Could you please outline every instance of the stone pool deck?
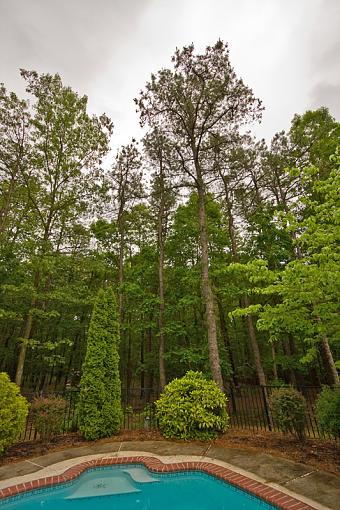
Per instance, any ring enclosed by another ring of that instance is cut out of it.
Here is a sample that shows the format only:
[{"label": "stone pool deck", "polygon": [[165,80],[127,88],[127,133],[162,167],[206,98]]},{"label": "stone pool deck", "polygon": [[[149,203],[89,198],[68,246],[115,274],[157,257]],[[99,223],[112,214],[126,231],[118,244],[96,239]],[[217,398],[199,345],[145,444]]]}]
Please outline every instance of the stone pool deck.
[{"label": "stone pool deck", "polygon": [[[116,457],[133,457],[138,456],[159,458],[163,463],[200,462],[209,462],[237,473],[298,499],[307,505],[318,510],[324,510],[329,509],[336,510],[340,509],[340,477],[317,469],[311,466],[294,462],[263,453],[234,448],[226,448],[218,447],[213,444],[194,444],[170,441],[127,441],[98,443],[88,446],[70,448],[27,460],[0,466],[0,491],[10,486],[26,483],[38,479],[59,475],[81,463]],[[296,505],[296,510],[304,507]]]}]

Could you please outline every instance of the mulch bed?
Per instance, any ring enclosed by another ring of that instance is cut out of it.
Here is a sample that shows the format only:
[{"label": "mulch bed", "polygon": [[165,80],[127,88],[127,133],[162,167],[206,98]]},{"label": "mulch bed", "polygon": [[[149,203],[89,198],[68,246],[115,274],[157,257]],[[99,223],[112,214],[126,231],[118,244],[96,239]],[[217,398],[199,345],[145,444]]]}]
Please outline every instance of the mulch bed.
[{"label": "mulch bed", "polygon": [[270,454],[274,456],[281,457],[297,462],[310,465],[316,468],[334,473],[340,476],[340,442],[332,440],[308,439],[302,442],[291,436],[273,432],[256,432],[236,430],[232,430],[217,440],[216,443],[220,446],[231,447]]},{"label": "mulch bed", "polygon": [[[293,437],[271,432],[257,432],[238,430],[232,430],[211,443],[215,445],[228,448],[236,448],[251,451],[255,451],[289,459],[293,461],[311,465],[315,468],[331,472],[340,476],[340,443],[335,441],[307,439],[303,442],[299,441]],[[93,442],[86,442],[77,432],[53,438],[50,442],[33,441],[18,443],[8,449],[6,453],[0,460],[0,465],[16,461],[20,461],[72,447],[89,445],[93,447]],[[129,441],[158,440],[163,439],[158,431],[128,431],[109,439],[101,440],[97,443]]]}]

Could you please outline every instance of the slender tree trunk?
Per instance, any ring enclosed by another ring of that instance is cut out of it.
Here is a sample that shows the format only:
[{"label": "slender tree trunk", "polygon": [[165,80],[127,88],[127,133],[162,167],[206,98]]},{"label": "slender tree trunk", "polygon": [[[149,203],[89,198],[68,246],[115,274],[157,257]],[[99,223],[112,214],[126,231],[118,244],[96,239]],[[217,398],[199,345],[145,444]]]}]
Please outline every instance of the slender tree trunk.
[{"label": "slender tree trunk", "polygon": [[[33,322],[33,318],[32,309],[36,306],[37,298],[35,294],[32,298],[25,325],[20,349],[19,354],[15,381],[18,386],[21,386],[22,382],[23,373],[27,350],[27,343],[30,337],[32,329]],[[44,226],[44,234],[42,242],[41,251],[41,258],[45,255],[47,248],[47,244],[50,236],[50,232],[51,226],[53,222],[53,207],[50,209],[46,223]],[[41,277],[41,273],[40,270],[36,270],[34,276],[33,287],[35,292],[38,288]]]},{"label": "slender tree trunk", "polygon": [[[313,366],[309,369],[310,377],[311,377],[312,385],[317,386],[321,386],[321,383],[318,371],[315,366]],[[320,364],[320,359],[319,361],[319,366]]]},{"label": "slender tree trunk", "polygon": [[238,380],[236,372],[236,368],[232,351],[231,346],[230,338],[229,336],[225,319],[225,314],[223,304],[221,299],[217,297],[217,301],[219,312],[220,324],[221,334],[224,344],[228,357],[232,371],[232,378],[234,386],[238,386]]},{"label": "slender tree trunk", "polygon": [[130,393],[132,380],[132,347],[131,328],[131,324],[129,316],[127,320],[128,324],[127,345],[127,351],[126,372],[126,388],[128,397],[131,397]]},{"label": "slender tree trunk", "polygon": [[[149,401],[152,392],[153,386],[154,375],[153,372],[153,368],[149,366],[149,368],[147,372],[146,382],[147,398]],[[153,337],[152,332],[152,327],[149,327],[147,331],[147,335],[146,350],[149,356],[149,360],[152,352],[152,346],[153,340],[152,342]],[[149,319],[149,320],[151,324],[152,319],[152,315]]]},{"label": "slender tree trunk", "polygon": [[166,384],[166,373],[164,356],[165,350],[164,321],[165,304],[164,303],[164,290],[163,267],[163,258],[164,254],[160,254],[159,279],[159,295],[160,299],[159,310],[159,371],[160,389],[161,392]]},{"label": "slender tree trunk", "polygon": [[[292,372],[295,379],[295,383],[297,387],[305,385],[305,381],[304,376],[298,369],[292,369]],[[289,333],[288,338],[289,347],[291,355],[295,356],[298,352],[296,345],[295,339],[291,333]]]},{"label": "slender tree trunk", "polygon": [[[122,206],[120,206],[120,210],[117,221],[118,225],[119,237],[118,271],[118,310],[120,334],[120,344],[122,351],[126,353],[126,357],[120,356],[120,370],[124,378],[125,373],[125,384],[127,399],[130,399],[129,389],[130,391],[130,377],[129,373],[130,369],[129,367],[131,354],[130,337],[130,332],[126,332],[123,327],[124,321],[124,296],[123,292],[124,274],[124,240],[125,242],[124,229],[122,223],[122,215],[121,217]],[[124,357],[125,359],[125,366],[124,363]]]},{"label": "slender tree trunk", "polygon": [[[255,368],[259,384],[262,386],[263,392],[264,402],[270,430],[273,426],[272,416],[270,411],[270,407],[268,391],[266,386],[267,382],[261,359],[261,357],[255,329],[253,319],[250,315],[246,315],[246,322],[255,364]],[[250,304],[248,297],[244,297],[242,300],[244,308],[247,308]]]},{"label": "slender tree trunk", "polygon": [[276,353],[274,344],[272,342],[271,347],[272,354],[273,368],[273,375],[275,380],[278,380],[278,375],[276,359]]},{"label": "slender tree trunk", "polygon": [[166,384],[166,373],[164,356],[165,348],[165,341],[164,328],[165,324],[164,319],[165,306],[164,293],[164,240],[163,236],[164,230],[164,211],[165,207],[164,198],[164,182],[162,158],[160,160],[160,182],[161,188],[160,207],[158,217],[158,233],[159,265],[158,269],[159,283],[159,378],[160,390],[161,392]]},{"label": "slender tree trunk", "polygon": [[[27,344],[31,334],[33,322],[33,315],[32,310],[35,306],[37,301],[36,295],[34,295],[31,301],[24,328],[20,348],[18,359],[15,379],[15,383],[19,386],[21,386],[22,382],[24,367],[26,358],[27,350]],[[39,285],[40,277],[40,271],[36,271],[34,278],[34,293]]]},{"label": "slender tree trunk", "polygon": [[339,376],[336,368],[328,340],[326,335],[322,335],[321,339],[320,348],[324,365],[326,369],[327,380],[328,384],[336,386],[340,386]]},{"label": "slender tree trunk", "polygon": [[[266,386],[266,377],[263,368],[254,324],[253,319],[250,315],[246,315],[246,325],[254,358],[255,368],[259,384],[265,386]],[[232,205],[230,202],[228,187],[224,179],[223,178],[228,217],[228,231],[231,242],[231,248],[232,258],[234,262],[239,262],[239,256],[237,248],[236,234],[234,224],[234,220],[232,212]],[[241,306],[247,308],[250,304],[249,298],[246,296],[241,299]]]},{"label": "slender tree trunk", "polygon": [[[30,337],[32,327],[33,319],[33,315],[30,309],[27,316],[21,343],[20,348],[18,359],[15,379],[15,383],[19,386],[21,386],[23,375],[24,366],[26,357],[27,349],[27,343]],[[35,298],[30,302],[30,307],[33,308],[36,302]]]},{"label": "slender tree trunk", "polygon": [[231,208],[228,204],[228,232],[231,244],[231,248],[232,258],[234,262],[238,262],[239,261],[239,257],[237,247],[236,236],[233,216],[231,210]]},{"label": "slender tree trunk", "polygon": [[140,398],[143,398],[145,394],[145,369],[144,364],[145,360],[144,355],[144,332],[142,329],[141,333],[140,342],[140,361],[142,368],[140,372]]},{"label": "slender tree trunk", "polygon": [[69,355],[66,372],[65,376],[65,380],[63,388],[65,390],[68,383],[70,384],[70,375],[73,363],[75,349],[76,349],[79,343],[80,336],[78,332],[74,337],[74,342],[72,348]]},{"label": "slender tree trunk", "polygon": [[124,311],[123,294],[123,288],[122,288],[124,281],[124,246],[125,242],[124,229],[120,219],[119,221],[119,263],[118,274],[119,296],[119,312],[120,324],[123,324]]},{"label": "slender tree trunk", "polygon": [[213,378],[219,387],[224,390],[217,339],[217,335],[216,320],[214,306],[214,300],[211,282],[209,276],[208,238],[207,231],[204,184],[202,183],[198,187],[199,224],[200,234],[201,257],[202,275],[202,292],[205,304],[206,318],[207,325],[209,354],[210,366]]},{"label": "slender tree trunk", "polygon": [[[321,336],[320,346],[320,350],[323,363],[327,375],[328,383],[335,386],[340,386],[340,382],[338,373],[330,347],[327,335],[323,333]],[[317,315],[316,319],[321,325],[321,319],[319,315]],[[314,309],[314,304],[313,307]]]},{"label": "slender tree trunk", "polygon": [[[259,347],[256,335],[255,327],[254,326],[253,319],[250,315],[246,315],[246,322],[251,345],[254,358],[256,372],[259,384],[265,386],[266,384],[266,377],[263,369]],[[244,308],[246,308],[251,305],[248,297],[242,297],[242,304]]]},{"label": "slender tree trunk", "polygon": [[[282,342],[283,351],[285,356],[289,358],[291,357],[293,353],[291,348],[292,346],[288,339],[284,339]],[[297,381],[295,371],[290,366],[288,369],[288,375],[289,383],[296,387],[297,385]]]},{"label": "slender tree trunk", "polygon": [[[269,427],[272,428],[273,424],[270,408],[268,392],[266,386],[267,382],[261,359],[260,351],[255,328],[252,316],[248,315],[246,317],[246,324],[254,359],[256,373],[259,384],[263,387],[263,394],[265,406],[267,412]],[[227,182],[223,179],[228,215],[228,227],[231,245],[232,258],[234,262],[239,262],[239,257],[237,248],[236,233],[234,225],[234,220],[232,212],[232,205],[230,201]],[[241,306],[247,308],[250,304],[249,298],[246,296],[241,299]]]}]

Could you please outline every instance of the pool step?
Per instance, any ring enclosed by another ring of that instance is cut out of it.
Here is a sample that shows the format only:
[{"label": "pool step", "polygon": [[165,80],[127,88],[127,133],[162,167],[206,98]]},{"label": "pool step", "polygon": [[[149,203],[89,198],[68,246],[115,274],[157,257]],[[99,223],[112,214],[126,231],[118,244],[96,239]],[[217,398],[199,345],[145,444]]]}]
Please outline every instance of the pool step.
[{"label": "pool step", "polygon": [[122,471],[127,474],[131,477],[133,481],[140,483],[152,483],[160,481],[158,479],[153,477],[149,472],[144,469],[146,468],[138,467],[133,467],[131,468],[127,468]]},{"label": "pool step", "polygon": [[72,494],[65,498],[70,500],[78,499],[102,496],[116,495],[142,492],[132,484],[125,475],[112,476],[112,473],[102,475],[98,478],[94,480],[85,481],[78,487],[75,490]]}]

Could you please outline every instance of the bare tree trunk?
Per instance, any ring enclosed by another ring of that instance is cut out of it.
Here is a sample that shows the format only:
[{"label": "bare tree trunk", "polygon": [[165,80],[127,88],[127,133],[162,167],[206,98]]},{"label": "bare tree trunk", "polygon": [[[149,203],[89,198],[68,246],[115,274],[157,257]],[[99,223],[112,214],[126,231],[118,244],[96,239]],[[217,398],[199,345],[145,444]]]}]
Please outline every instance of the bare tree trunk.
[{"label": "bare tree trunk", "polygon": [[130,393],[132,380],[132,348],[131,327],[131,320],[129,316],[127,320],[128,324],[127,345],[127,350],[126,371],[126,389],[128,397],[131,397]]},{"label": "bare tree trunk", "polygon": [[[33,315],[30,309],[27,316],[21,344],[18,359],[15,379],[15,383],[19,386],[21,386],[23,375],[24,366],[26,357],[27,349],[27,343],[30,337],[32,327],[33,319]],[[31,308],[33,308],[36,301],[34,297],[31,302]]]},{"label": "bare tree trunk", "polygon": [[224,344],[230,363],[232,371],[232,379],[235,386],[238,386],[238,380],[236,372],[236,368],[232,351],[231,346],[230,340],[225,319],[223,304],[220,298],[217,298],[217,302],[219,311],[220,324],[221,334]]},{"label": "bare tree trunk", "polygon": [[[22,339],[23,340],[21,345],[19,354],[16,374],[15,381],[18,386],[21,386],[22,382],[23,373],[27,350],[27,343],[30,337],[32,329],[33,322],[33,318],[32,309],[36,306],[37,298],[35,293],[30,304],[30,309],[28,312],[23,334]],[[44,234],[42,242],[41,255],[42,259],[46,251],[46,245],[49,239],[50,234],[50,230],[53,220],[53,208],[50,209],[46,223],[44,227]],[[34,292],[38,289],[39,284],[41,277],[41,273],[39,269],[35,271],[33,284]]]},{"label": "bare tree trunk", "polygon": [[[266,377],[264,372],[260,354],[260,352],[252,317],[250,315],[246,315],[246,320],[249,336],[254,358],[256,372],[259,383],[262,387],[265,406],[267,416],[270,430],[273,426],[273,422],[271,413],[270,408],[269,397],[266,385]],[[243,298],[244,307],[249,307],[250,303],[247,297]]]},{"label": "bare tree trunk", "polygon": [[234,262],[238,262],[239,261],[239,257],[237,248],[236,235],[235,231],[233,215],[232,214],[231,207],[228,203],[228,232],[231,244],[231,248],[232,258]]},{"label": "bare tree trunk", "polygon": [[[37,299],[35,294],[32,299],[30,304],[30,308],[27,315],[25,326],[23,332],[22,338],[22,342],[20,348],[18,359],[15,379],[15,383],[19,386],[21,386],[22,382],[24,367],[27,351],[27,344],[31,334],[33,322],[33,316],[32,309],[35,307]],[[34,278],[34,293],[37,288],[40,280],[40,271],[36,271]]]},{"label": "bare tree trunk", "polygon": [[[257,339],[256,332],[252,316],[248,315],[246,317],[246,325],[254,358],[256,374],[260,385],[266,386],[266,379],[262,364],[259,347]],[[237,248],[236,235],[232,210],[227,183],[223,180],[225,191],[225,198],[227,207],[228,219],[228,231],[231,242],[231,248],[232,258],[234,262],[239,262],[239,256]],[[249,298],[246,296],[241,299],[241,306],[247,308],[250,304]]]},{"label": "bare tree trunk", "polygon": [[273,375],[275,380],[278,380],[278,375],[276,359],[276,353],[274,344],[272,342],[271,347],[272,354],[273,368]]},{"label": "bare tree trunk", "polygon": [[[259,384],[265,386],[266,384],[266,377],[263,369],[259,347],[256,335],[255,327],[254,326],[253,319],[250,315],[246,315],[246,322],[251,345],[254,358],[256,372]],[[251,305],[248,297],[244,297],[242,300],[242,306],[246,308]]]},{"label": "bare tree trunk", "polygon": [[327,378],[329,385],[340,386],[339,376],[336,368],[328,340],[326,335],[322,335],[321,340],[320,346],[322,355],[323,363],[326,369]]},{"label": "bare tree trunk", "polygon": [[140,397],[143,398],[145,394],[145,369],[144,364],[145,360],[144,355],[144,332],[142,329],[141,333],[140,342],[140,361],[142,368],[140,372]]},{"label": "bare tree trunk", "polygon": [[159,260],[159,296],[160,300],[159,307],[159,372],[160,390],[161,392],[166,384],[166,375],[164,355],[165,349],[164,322],[165,303],[164,302],[164,247],[162,242],[160,247]]},{"label": "bare tree trunk", "polygon": [[119,267],[118,274],[119,296],[119,311],[120,325],[124,324],[123,323],[124,310],[123,297],[123,291],[122,287],[124,282],[124,241],[125,243],[123,226],[119,225],[120,234],[119,249]]},{"label": "bare tree trunk", "polygon": [[160,390],[161,392],[166,384],[166,373],[164,355],[165,350],[164,321],[165,304],[164,295],[164,239],[163,237],[165,204],[164,195],[164,185],[163,166],[162,157],[160,160],[160,176],[161,194],[160,207],[158,217],[158,233],[159,265],[158,269],[159,283],[159,352],[159,378]]},{"label": "bare tree trunk", "polygon": [[[291,344],[288,339],[284,339],[282,342],[283,351],[285,356],[290,357],[291,357],[293,353],[291,348]],[[297,381],[295,371],[290,366],[288,369],[288,373],[289,383],[293,385],[293,386],[297,386]]]},{"label": "bare tree trunk", "polygon": [[205,202],[205,196],[203,182],[198,188],[199,223],[200,233],[201,258],[202,274],[202,292],[205,304],[206,318],[207,325],[209,354],[210,366],[213,378],[219,387],[224,390],[218,347],[217,337],[216,320],[214,306],[214,300],[211,283],[209,276],[208,238],[207,233]]},{"label": "bare tree trunk", "polygon": [[[252,315],[246,315],[246,324],[254,359],[256,373],[259,384],[263,387],[263,395],[270,429],[273,425],[273,423],[270,408],[268,392],[266,386],[267,382],[261,359],[260,351]],[[227,183],[223,178],[228,215],[228,229],[231,242],[231,246],[232,258],[234,262],[239,262],[239,257],[237,247],[236,234],[234,225],[234,221]],[[250,304],[249,298],[246,296],[241,299],[241,306],[247,308]]]},{"label": "bare tree trunk", "polygon": [[[146,395],[147,399],[149,399],[152,393],[153,389],[153,385],[154,375],[152,367],[149,366],[149,368],[146,374],[146,382],[145,382],[147,394]],[[149,357],[152,352],[152,327],[150,326],[147,331],[147,333],[146,352],[148,353]],[[150,324],[152,320],[152,315],[149,318]]]}]

